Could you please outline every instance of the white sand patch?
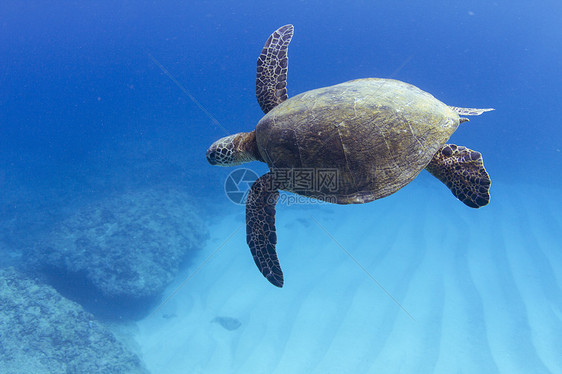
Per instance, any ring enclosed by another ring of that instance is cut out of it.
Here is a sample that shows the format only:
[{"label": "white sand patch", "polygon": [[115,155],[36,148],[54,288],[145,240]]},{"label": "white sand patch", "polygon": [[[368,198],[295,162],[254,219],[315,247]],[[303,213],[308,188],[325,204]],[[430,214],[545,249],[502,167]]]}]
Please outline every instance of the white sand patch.
[{"label": "white sand patch", "polygon": [[[478,211],[465,207],[437,183],[430,183],[425,187],[415,184],[386,199],[359,206],[306,205],[277,207],[278,253],[285,276],[285,287],[281,290],[269,284],[256,268],[245,242],[245,226],[227,239],[244,221],[243,206],[238,214],[225,217],[211,228],[212,238],[196,263],[201,264],[222,245],[221,249],[163,306],[151,316],[140,322],[137,340],[148,368],[154,373],[474,373],[523,373],[562,372],[562,361],[559,349],[562,345],[562,255],[559,249],[561,197],[554,191],[527,186],[523,189],[494,184],[492,204]],[[216,320],[217,316],[233,322],[231,331]],[[170,295],[184,280],[169,288]],[[195,271],[196,266],[185,273],[184,279]]]}]

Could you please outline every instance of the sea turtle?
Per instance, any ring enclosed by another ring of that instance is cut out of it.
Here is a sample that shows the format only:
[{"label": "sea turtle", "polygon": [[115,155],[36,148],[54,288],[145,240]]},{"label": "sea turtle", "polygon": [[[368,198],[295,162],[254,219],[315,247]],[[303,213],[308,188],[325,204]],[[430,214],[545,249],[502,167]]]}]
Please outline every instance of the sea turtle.
[{"label": "sea turtle", "polygon": [[275,206],[281,190],[339,204],[364,203],[388,196],[412,181],[424,168],[444,183],[461,202],[474,209],[488,204],[491,182],[480,153],[461,146],[446,143],[457,127],[468,119],[458,115],[478,115],[494,109],[461,108],[448,106],[415,86],[397,80],[372,78],[355,80],[309,91],[288,99],[286,87],[288,61],[287,52],[293,33],[293,25],[285,25],[274,32],[267,41],[257,61],[256,97],[265,114],[253,131],[233,135],[220,139],[211,145],[206,154],[207,159],[211,165],[232,166],[255,160],[266,162],[271,170],[257,179],[250,189],[246,203],[247,241],[256,264],[264,276],[275,286],[282,287],[284,282],[276,251]]}]

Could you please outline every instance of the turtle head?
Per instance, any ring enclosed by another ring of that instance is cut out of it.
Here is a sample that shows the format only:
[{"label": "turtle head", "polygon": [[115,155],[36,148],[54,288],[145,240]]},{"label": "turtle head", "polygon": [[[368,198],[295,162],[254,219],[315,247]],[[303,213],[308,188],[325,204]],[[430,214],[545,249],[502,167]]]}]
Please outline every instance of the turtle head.
[{"label": "turtle head", "polygon": [[213,143],[206,152],[206,158],[211,165],[224,166],[234,166],[254,160],[262,161],[262,158],[259,153],[254,131],[247,133],[239,133],[222,138]]}]

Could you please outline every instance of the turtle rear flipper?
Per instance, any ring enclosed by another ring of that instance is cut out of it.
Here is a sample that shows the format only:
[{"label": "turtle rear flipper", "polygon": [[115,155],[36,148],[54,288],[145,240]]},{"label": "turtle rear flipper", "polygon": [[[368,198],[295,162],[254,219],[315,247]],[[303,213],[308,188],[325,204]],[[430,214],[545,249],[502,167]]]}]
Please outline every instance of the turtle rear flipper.
[{"label": "turtle rear flipper", "polygon": [[474,208],[479,208],[488,204],[490,199],[489,190],[491,183],[490,177],[484,167],[482,157],[480,153],[469,149],[465,147],[452,144],[445,144],[434,156],[432,160],[426,167],[429,172],[444,183],[452,192],[454,196],[468,206]]},{"label": "turtle rear flipper", "polygon": [[[491,108],[487,108],[483,109],[479,108],[466,108],[449,106],[451,109],[460,115],[478,116],[486,112],[492,111],[496,109]],[[467,119],[464,120],[467,121]]]},{"label": "turtle rear flipper", "polygon": [[262,274],[274,285],[282,288],[284,280],[276,252],[275,206],[279,196],[279,190],[272,188],[272,173],[267,173],[256,180],[253,184],[247,198],[246,207],[247,242],[249,246],[255,262]]}]

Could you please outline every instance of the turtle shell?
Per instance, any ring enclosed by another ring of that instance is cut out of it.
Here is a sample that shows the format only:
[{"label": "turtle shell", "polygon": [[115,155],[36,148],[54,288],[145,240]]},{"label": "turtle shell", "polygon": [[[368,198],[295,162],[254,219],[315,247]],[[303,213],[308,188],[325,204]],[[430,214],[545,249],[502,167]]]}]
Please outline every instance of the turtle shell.
[{"label": "turtle shell", "polygon": [[272,171],[280,189],[339,204],[364,203],[390,195],[412,181],[428,164],[436,152],[442,147],[459,125],[459,115],[433,96],[407,83],[386,79],[359,79],[332,86],[312,90],[288,99],[275,107],[264,116],[257,125],[255,134],[259,152]]}]

